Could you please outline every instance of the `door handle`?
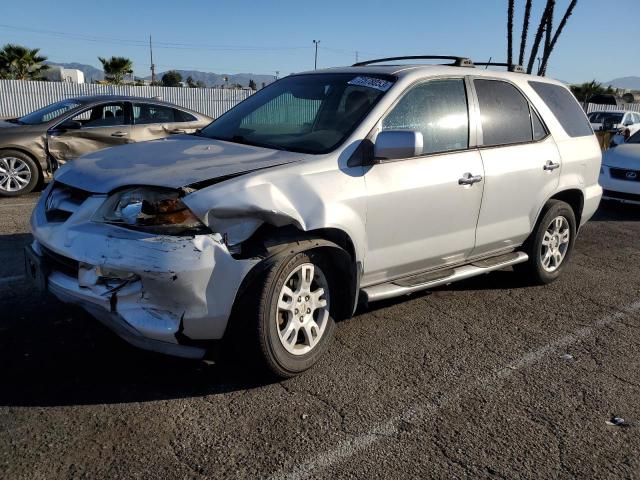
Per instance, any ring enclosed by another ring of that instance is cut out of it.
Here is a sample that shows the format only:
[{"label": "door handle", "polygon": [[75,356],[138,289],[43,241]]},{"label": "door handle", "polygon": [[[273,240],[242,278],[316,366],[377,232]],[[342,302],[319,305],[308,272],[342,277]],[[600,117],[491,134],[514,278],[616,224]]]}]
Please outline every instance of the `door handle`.
[{"label": "door handle", "polygon": [[480,175],[472,175],[471,173],[467,172],[458,181],[459,185],[471,185],[478,182],[482,181],[482,176]]},{"label": "door handle", "polygon": [[547,171],[552,171],[560,167],[560,165],[559,163],[555,163],[550,160],[546,162],[546,163],[543,167],[544,170]]},{"label": "door handle", "polygon": [[113,137],[123,137],[128,136],[128,132],[121,131],[117,131],[110,135]]}]

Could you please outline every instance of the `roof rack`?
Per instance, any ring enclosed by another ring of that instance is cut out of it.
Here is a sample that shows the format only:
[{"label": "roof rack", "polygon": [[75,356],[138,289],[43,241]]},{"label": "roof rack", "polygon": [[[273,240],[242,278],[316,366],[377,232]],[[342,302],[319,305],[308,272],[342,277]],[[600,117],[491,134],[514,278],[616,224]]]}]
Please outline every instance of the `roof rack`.
[{"label": "roof rack", "polygon": [[482,62],[474,64],[477,66],[496,66],[507,67],[508,72],[521,73],[526,73],[523,66],[516,64],[512,64],[496,62]]},{"label": "roof rack", "polygon": [[448,60],[452,60],[451,66],[466,67],[474,67],[474,63],[471,59],[464,57],[452,56],[430,55],[422,55],[418,56],[406,56],[382,58],[370,60],[353,64],[354,67],[365,66],[376,63],[380,63],[399,60],[418,60],[427,59]]}]

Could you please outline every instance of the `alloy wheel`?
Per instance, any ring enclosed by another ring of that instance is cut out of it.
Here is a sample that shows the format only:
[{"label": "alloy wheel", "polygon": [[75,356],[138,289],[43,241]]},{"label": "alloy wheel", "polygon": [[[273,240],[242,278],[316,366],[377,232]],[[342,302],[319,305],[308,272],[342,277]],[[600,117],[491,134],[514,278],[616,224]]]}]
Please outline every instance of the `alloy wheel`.
[{"label": "alloy wheel", "polygon": [[26,162],[20,158],[12,157],[4,157],[0,159],[0,190],[8,192],[16,192],[21,190],[30,184],[32,174]]},{"label": "alloy wheel", "polygon": [[570,228],[568,220],[563,216],[556,216],[549,224],[545,230],[541,244],[540,253],[540,258],[543,269],[550,273],[556,271],[562,263],[568,251],[570,239]]},{"label": "alloy wheel", "polygon": [[294,355],[304,355],[313,349],[318,343],[322,337],[329,321],[329,309],[330,305],[329,290],[325,275],[319,267],[311,263],[305,263],[298,266],[290,273],[281,289],[278,299],[276,322],[280,342],[288,352]]}]

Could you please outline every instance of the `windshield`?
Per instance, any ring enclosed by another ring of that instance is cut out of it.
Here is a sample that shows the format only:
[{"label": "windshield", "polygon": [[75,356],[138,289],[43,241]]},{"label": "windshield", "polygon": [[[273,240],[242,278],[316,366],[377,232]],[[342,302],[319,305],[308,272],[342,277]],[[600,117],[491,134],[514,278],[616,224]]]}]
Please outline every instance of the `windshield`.
[{"label": "windshield", "polygon": [[603,123],[603,121],[607,121],[607,123],[620,123],[623,117],[623,113],[598,112],[594,112],[588,115],[591,123]]},{"label": "windshield", "polygon": [[394,77],[381,75],[333,74],[312,74],[287,77],[256,93],[202,130],[201,135],[211,138],[277,149],[317,154],[330,152],[345,140],[393,84]]},{"label": "windshield", "polygon": [[79,102],[71,100],[65,100],[47,106],[41,109],[37,110],[18,119],[19,124],[32,125],[36,125],[46,123],[81,105]]}]

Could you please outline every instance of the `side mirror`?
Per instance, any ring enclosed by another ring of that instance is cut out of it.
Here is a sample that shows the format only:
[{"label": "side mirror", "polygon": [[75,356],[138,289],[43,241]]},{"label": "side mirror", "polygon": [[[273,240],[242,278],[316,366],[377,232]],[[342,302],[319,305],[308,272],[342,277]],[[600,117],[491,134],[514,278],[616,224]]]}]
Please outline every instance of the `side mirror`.
[{"label": "side mirror", "polygon": [[629,126],[633,125],[633,121],[631,120],[626,120],[628,121],[624,122],[624,126]]},{"label": "side mirror", "polygon": [[378,133],[374,146],[374,163],[380,163],[380,161],[415,157],[421,155],[423,151],[423,136],[421,132],[410,130],[385,130]]},{"label": "side mirror", "polygon": [[58,130],[77,130],[82,128],[82,124],[80,122],[72,120],[68,120],[57,126]]}]

